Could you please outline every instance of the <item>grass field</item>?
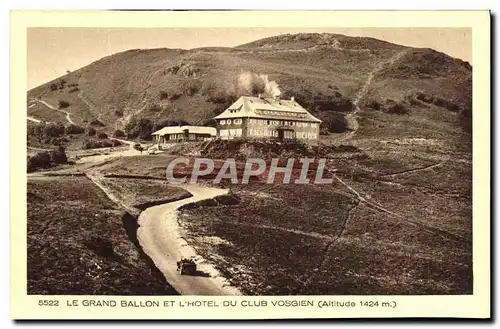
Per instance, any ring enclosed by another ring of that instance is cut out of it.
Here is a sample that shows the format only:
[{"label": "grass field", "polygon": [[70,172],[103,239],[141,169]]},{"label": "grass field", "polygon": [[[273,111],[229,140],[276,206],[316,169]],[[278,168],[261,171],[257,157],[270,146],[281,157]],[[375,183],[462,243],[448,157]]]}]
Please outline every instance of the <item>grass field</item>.
[{"label": "grass field", "polygon": [[[400,197],[391,201],[379,199],[384,206],[412,216],[412,222],[378,211],[335,190],[339,187],[324,187],[310,186],[298,188],[290,186],[259,186],[234,187],[232,191],[241,198],[240,204],[232,206],[208,206],[183,210],[181,219],[190,241],[203,256],[218,264],[219,269],[228,276],[247,293],[280,295],[295,294],[447,294],[472,293],[471,242],[446,233],[464,234],[459,228],[461,223],[456,223],[453,232],[449,227],[449,222],[432,221],[428,216],[419,217],[413,206],[403,203],[416,195],[410,190],[396,192],[379,190],[374,193],[377,197],[395,195]],[[466,214],[458,214],[458,219],[471,218]],[[440,208],[443,204],[435,204],[434,208]],[[452,222],[454,213],[448,213]],[[207,242],[206,236],[215,237]],[[424,196],[417,195],[416,201]]]},{"label": "grass field", "polygon": [[143,176],[147,178],[151,178],[166,179],[166,169],[173,156],[162,153],[161,154],[146,156],[133,156],[119,159],[103,166],[100,170],[105,175],[128,175]]},{"label": "grass field", "polygon": [[136,224],[135,219],[119,208],[97,187],[85,177],[44,177],[42,178],[28,178],[28,294],[149,295],[165,295],[176,294],[150,260],[142,253],[135,236]]},{"label": "grass field", "polygon": [[171,202],[189,197],[191,196],[189,192],[177,187],[169,185],[166,180],[137,179],[115,178],[106,178],[101,181],[105,186],[121,199],[122,202],[131,207],[143,210],[151,206],[159,204]]}]

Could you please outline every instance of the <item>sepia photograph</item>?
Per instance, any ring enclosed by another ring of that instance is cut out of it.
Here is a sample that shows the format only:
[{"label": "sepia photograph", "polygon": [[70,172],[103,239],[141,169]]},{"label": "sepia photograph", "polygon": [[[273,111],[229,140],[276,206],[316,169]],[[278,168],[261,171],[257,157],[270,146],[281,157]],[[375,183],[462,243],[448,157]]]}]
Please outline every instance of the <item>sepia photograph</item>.
[{"label": "sepia photograph", "polygon": [[[473,27],[81,27],[31,26],[26,28],[26,146],[17,144],[18,149],[26,149],[26,295],[38,296],[37,305],[60,306],[51,296],[87,296],[86,306],[112,307],[114,301],[91,296],[338,296],[335,300],[324,299],[323,307],[349,307],[351,302],[341,296],[471,296],[475,294],[475,256],[473,261],[473,72]],[[280,306],[316,307],[317,302],[282,300]],[[396,307],[389,297],[372,303],[380,308]],[[156,307],[156,299],[146,299],[130,307]],[[254,298],[247,306],[264,306]]]}]

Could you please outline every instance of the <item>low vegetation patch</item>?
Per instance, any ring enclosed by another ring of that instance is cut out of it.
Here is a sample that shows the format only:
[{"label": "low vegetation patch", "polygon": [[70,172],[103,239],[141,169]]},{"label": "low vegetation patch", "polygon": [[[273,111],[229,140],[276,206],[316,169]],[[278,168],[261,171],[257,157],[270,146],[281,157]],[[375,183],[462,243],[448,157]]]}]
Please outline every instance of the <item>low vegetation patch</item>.
[{"label": "low vegetation patch", "polygon": [[168,284],[149,258],[141,250],[136,237],[137,224],[135,219],[117,207],[101,190],[85,177],[52,177],[40,179],[28,178],[28,225],[27,229],[28,247],[27,255],[28,277],[27,288],[28,294],[73,295],[171,295],[177,293]]},{"label": "low vegetation patch", "polygon": [[191,196],[191,194],[183,189],[175,186],[169,185],[166,180],[139,179],[135,178],[107,178],[102,181],[104,185],[111,189],[115,195],[119,196],[122,202],[132,207],[142,210],[155,205],[171,202],[186,198]]},{"label": "low vegetation patch", "polygon": [[31,155],[28,155],[27,160],[27,172],[31,172],[56,166],[62,164],[66,164],[68,161],[65,151],[64,147],[59,147],[53,150],[37,152]]},{"label": "low vegetation patch", "polygon": [[380,102],[376,100],[370,100],[366,102],[365,101],[365,106],[371,110],[380,111],[384,113],[391,114],[401,115],[410,113],[409,112],[408,107],[402,102],[397,102],[391,99],[386,99],[383,103]]},{"label": "low vegetation patch", "polygon": [[234,158],[238,160],[243,161],[249,158],[259,158],[264,159],[281,158],[285,159],[288,158],[315,157],[319,156],[326,157],[330,157],[342,152],[362,152],[354,146],[347,147],[344,145],[337,146],[326,144],[315,145],[306,143],[302,141],[293,139],[285,140],[259,139],[242,139],[226,140],[217,139],[208,141],[192,143],[182,143],[175,145],[169,149],[169,153],[190,156],[200,156],[215,159],[221,159]]},{"label": "low vegetation patch", "polygon": [[58,103],[59,110],[60,109],[66,108],[70,106],[70,103],[66,101],[60,100]]},{"label": "low vegetation patch", "polygon": [[84,149],[93,149],[100,148],[115,147],[123,145],[123,143],[117,140],[112,140],[105,138],[107,139],[88,139],[84,141],[83,142],[81,148]]}]

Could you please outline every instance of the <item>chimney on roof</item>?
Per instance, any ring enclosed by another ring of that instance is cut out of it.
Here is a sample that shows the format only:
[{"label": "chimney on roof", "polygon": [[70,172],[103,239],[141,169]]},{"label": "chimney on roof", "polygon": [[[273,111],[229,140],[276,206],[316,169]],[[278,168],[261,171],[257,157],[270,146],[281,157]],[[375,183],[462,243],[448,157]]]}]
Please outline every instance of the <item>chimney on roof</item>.
[{"label": "chimney on roof", "polygon": [[262,98],[262,94],[259,93],[258,96],[259,100],[260,99]]},{"label": "chimney on roof", "polygon": [[290,100],[292,101],[295,101],[294,95],[293,97],[292,95]]}]

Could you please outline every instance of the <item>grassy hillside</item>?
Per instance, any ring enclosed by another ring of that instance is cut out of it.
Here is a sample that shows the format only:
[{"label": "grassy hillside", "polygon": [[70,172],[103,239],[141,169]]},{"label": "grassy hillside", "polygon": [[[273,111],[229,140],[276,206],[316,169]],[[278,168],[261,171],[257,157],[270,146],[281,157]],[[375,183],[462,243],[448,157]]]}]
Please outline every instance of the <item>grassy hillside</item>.
[{"label": "grassy hillside", "polygon": [[[96,119],[105,124],[104,130],[123,129],[132,117],[138,119],[147,118],[154,122],[166,120],[182,120],[195,124],[206,123],[238,97],[251,92],[251,88],[241,85],[241,73],[246,72],[268,75],[270,81],[276,81],[283,97],[295,96],[299,102],[320,118],[326,121],[337,119],[355,108],[351,105],[370,74],[375,73],[363,102],[367,103],[373,100],[382,104],[389,99],[402,103],[409,108],[428,104],[456,112],[456,116],[470,116],[471,94],[471,68],[469,64],[430,49],[413,49],[370,38],[359,38],[333,34],[297,34],[267,38],[233,48],[202,48],[190,50],[171,49],[131,50],[103,58],[87,66],[33,89],[28,92],[28,100],[40,98],[56,107],[61,100],[70,103],[65,110],[72,114],[74,122],[84,125]],[[46,121],[65,121],[64,115],[37,103],[28,110],[28,114]],[[394,63],[389,60],[402,52],[404,52]],[[419,116],[427,116],[427,113],[414,113]],[[419,100],[433,98],[430,102]]]}]

